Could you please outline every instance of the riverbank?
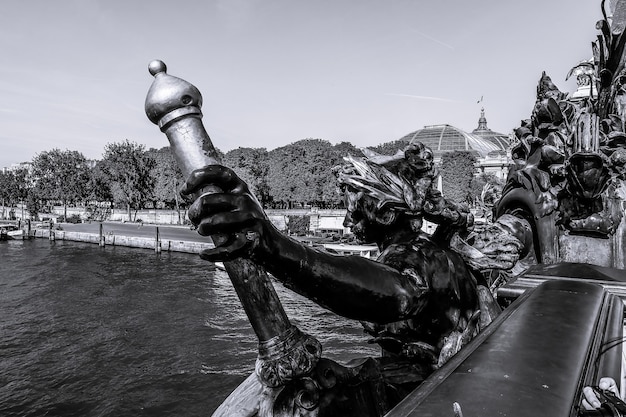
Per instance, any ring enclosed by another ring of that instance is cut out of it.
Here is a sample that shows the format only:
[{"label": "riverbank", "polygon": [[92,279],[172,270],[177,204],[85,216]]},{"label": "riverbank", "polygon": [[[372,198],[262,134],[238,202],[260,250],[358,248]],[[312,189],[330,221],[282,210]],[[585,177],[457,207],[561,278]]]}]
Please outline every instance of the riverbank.
[{"label": "riverbank", "polygon": [[60,229],[54,228],[31,228],[28,238],[40,238],[52,240],[64,240],[96,244],[100,246],[119,246],[148,249],[158,252],[172,252],[199,253],[203,250],[215,247],[209,238],[201,236],[195,231],[183,226],[140,225],[112,222],[74,224],[64,223],[60,224]]},{"label": "riverbank", "polygon": [[[39,223],[32,224],[29,232],[25,233],[24,238],[34,238],[54,240],[63,240],[97,244],[101,246],[120,246],[147,249],[157,252],[180,252],[197,254],[206,249],[214,248],[211,238],[199,235],[195,229],[188,226],[164,225],[137,223],[111,222],[88,222],[75,224],[69,223],[57,223],[53,224]],[[324,243],[339,243],[341,242],[318,236],[309,236],[303,237],[293,236],[291,237],[311,246],[320,246]]]}]

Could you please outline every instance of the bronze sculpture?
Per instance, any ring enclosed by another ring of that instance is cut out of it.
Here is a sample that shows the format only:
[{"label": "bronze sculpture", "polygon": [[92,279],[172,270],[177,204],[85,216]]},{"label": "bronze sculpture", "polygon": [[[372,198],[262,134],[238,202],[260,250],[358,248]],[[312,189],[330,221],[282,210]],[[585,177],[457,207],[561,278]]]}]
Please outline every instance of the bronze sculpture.
[{"label": "bronze sculpture", "polygon": [[[512,153],[516,162],[494,212],[495,221],[479,234],[471,230],[472,218],[467,208],[446,200],[433,186],[436,173],[430,150],[419,143],[411,143],[397,155],[385,156],[365,151],[365,158],[346,157],[346,164],[335,171],[345,197],[346,223],[360,240],[377,243],[382,253],[377,261],[356,257],[342,257],[312,249],[280,233],[271,224],[257,200],[231,169],[220,166],[200,119],[202,98],[195,87],[166,73],[165,65],[158,60],[149,65],[155,81],[146,100],[146,113],[167,135],[184,174],[190,175],[183,194],[195,200],[188,215],[201,234],[212,236],[217,247],[202,254],[205,259],[227,261],[227,270],[260,342],[256,371],[214,415],[307,416],[341,415],[348,416],[382,415],[428,375],[455,354],[499,313],[490,288],[490,271],[518,271],[533,263],[552,263],[564,260],[595,263],[593,258],[580,258],[581,248],[593,247],[613,266],[624,268],[622,202],[626,193],[626,136],[624,132],[624,69],[619,59],[624,49],[624,33],[612,29],[605,16],[594,65],[585,64],[582,79],[600,87],[594,96],[575,100],[560,92],[545,74],[540,78],[534,115],[515,132],[519,141]],[[319,343],[290,324],[264,271],[268,271],[288,287],[338,314],[362,321],[366,330],[383,349],[383,356],[344,366],[322,357]],[[432,237],[420,231],[423,218],[439,225]]]},{"label": "bronze sculpture", "polygon": [[[393,364],[394,377],[387,376],[383,367],[373,372],[390,391],[406,393],[459,350],[498,313],[498,308],[481,277],[466,264],[458,253],[446,246],[449,239],[457,230],[464,231],[471,222],[471,216],[467,210],[445,200],[432,186],[435,177],[431,151],[418,143],[408,145],[403,153],[392,157],[372,156],[362,159],[348,158],[349,164],[337,175],[343,188],[347,206],[346,223],[360,239],[377,244],[382,252],[377,262],[356,256],[339,256],[313,249],[282,234],[270,223],[245,184],[230,169],[219,166],[210,166],[192,173],[182,193],[191,196],[200,188],[210,185],[222,189],[222,193],[206,194],[195,201],[189,211],[189,217],[202,235],[225,234],[235,237],[229,244],[205,251],[200,255],[207,260],[215,261],[238,257],[246,257],[261,265],[288,287],[338,314],[364,322],[365,328],[383,348],[386,366]],[[420,231],[422,217],[441,222],[443,226],[431,237]],[[394,403],[389,394],[384,394],[385,409]]]},{"label": "bronze sculpture", "polygon": [[524,121],[515,132],[518,142],[511,151],[514,163],[501,198],[495,210],[496,218],[508,212],[526,221],[533,237],[527,255],[523,261],[525,266],[537,263],[581,262],[622,269],[626,267],[623,248],[624,241],[623,202],[626,195],[626,138],[624,126],[626,116],[624,104],[626,74],[622,58],[625,44],[623,2],[612,5],[608,15],[603,3],[602,11],[605,18],[596,24],[601,33],[593,47],[594,58],[573,68],[569,75],[577,75],[580,86],[588,88],[586,94],[580,95],[562,93],[544,72],[541,77],[537,89],[537,99],[530,119]]},{"label": "bronze sculpture", "polygon": [[[365,158],[347,158],[347,164],[336,173],[346,198],[346,224],[363,240],[377,243],[382,253],[378,262],[358,257],[342,257],[310,248],[283,235],[274,228],[247,186],[229,169],[216,164],[210,142],[200,122],[201,95],[192,85],[166,74],[164,63],[156,62],[149,67],[155,78],[146,102],[147,115],[167,134],[179,163],[188,174],[193,166],[210,164],[191,173],[183,194],[196,199],[188,214],[202,235],[212,235],[217,246],[201,255],[208,260],[238,262],[242,258],[251,260],[256,272],[250,274],[252,266],[230,267],[229,274],[260,340],[257,374],[264,387],[273,388],[272,394],[261,395],[258,402],[274,408],[285,402],[295,405],[303,389],[319,400],[298,407],[324,413],[342,409],[340,392],[356,385],[377,403],[375,415],[389,409],[406,393],[459,350],[498,313],[498,308],[482,277],[472,265],[511,267],[521,244],[512,233],[506,251],[491,251],[493,262],[484,262],[488,257],[471,252],[466,263],[458,252],[447,247],[452,238],[466,251],[470,246],[461,237],[473,223],[467,208],[445,200],[433,186],[436,175],[431,151],[419,143],[410,144],[403,152],[391,157],[372,154]],[[384,349],[384,359],[367,361],[355,367],[345,367],[327,360],[319,361],[320,345],[290,325],[267,279],[255,265],[260,265],[290,288],[338,314],[364,322],[365,328]],[[441,225],[431,238],[420,230],[423,217]],[[340,377],[340,387],[329,388],[328,372]],[[352,410],[353,415],[365,415],[363,410]]]}]

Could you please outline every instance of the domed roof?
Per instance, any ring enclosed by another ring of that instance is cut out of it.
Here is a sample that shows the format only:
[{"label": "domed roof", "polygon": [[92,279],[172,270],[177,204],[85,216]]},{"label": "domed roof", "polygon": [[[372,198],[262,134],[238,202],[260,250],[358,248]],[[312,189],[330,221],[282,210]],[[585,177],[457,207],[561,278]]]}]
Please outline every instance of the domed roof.
[{"label": "domed roof", "polygon": [[491,142],[499,146],[501,150],[506,151],[510,144],[510,140],[509,136],[504,134],[493,131],[487,127],[487,121],[485,115],[484,108],[482,108],[477,128],[472,131],[472,134],[478,136]]},{"label": "domed roof", "polygon": [[479,126],[471,134],[448,124],[425,126],[424,128],[408,134],[399,140],[406,141],[416,140],[421,142],[426,146],[433,150],[435,158],[440,158],[444,152],[459,151],[473,151],[477,153],[479,157],[484,158],[490,153],[499,152],[506,153],[509,143],[508,136],[492,131],[486,127],[486,120],[482,111],[479,121]]}]

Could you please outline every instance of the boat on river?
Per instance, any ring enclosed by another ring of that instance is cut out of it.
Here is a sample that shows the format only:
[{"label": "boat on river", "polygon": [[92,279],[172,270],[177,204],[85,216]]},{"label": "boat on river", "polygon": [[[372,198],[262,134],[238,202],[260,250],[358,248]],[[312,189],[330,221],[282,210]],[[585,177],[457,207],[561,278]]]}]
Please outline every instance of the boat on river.
[{"label": "boat on river", "polygon": [[337,254],[344,255],[356,255],[364,257],[370,259],[376,259],[379,254],[379,248],[375,245],[358,245],[354,244],[334,243],[326,243],[322,245],[326,251]]},{"label": "boat on river", "polygon": [[25,238],[26,234],[25,230],[21,229],[17,225],[9,223],[0,224],[0,240],[22,240]]}]

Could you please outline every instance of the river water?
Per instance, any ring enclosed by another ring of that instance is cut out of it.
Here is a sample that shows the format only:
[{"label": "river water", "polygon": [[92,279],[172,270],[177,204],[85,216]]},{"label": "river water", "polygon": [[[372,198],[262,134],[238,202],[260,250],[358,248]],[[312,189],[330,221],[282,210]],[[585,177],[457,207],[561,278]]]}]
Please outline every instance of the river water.
[{"label": "river water", "polygon": [[[225,272],[213,269],[196,255],[177,253],[155,253],[149,250],[95,245],[74,242],[37,240],[0,242],[0,417],[19,416],[209,416],[227,395],[253,371],[256,354],[256,339]],[[377,354],[378,349],[366,343],[367,338],[358,323],[341,318],[294,294],[279,285],[275,285],[289,317],[303,330],[318,337],[324,346],[325,356],[340,361]]]}]

